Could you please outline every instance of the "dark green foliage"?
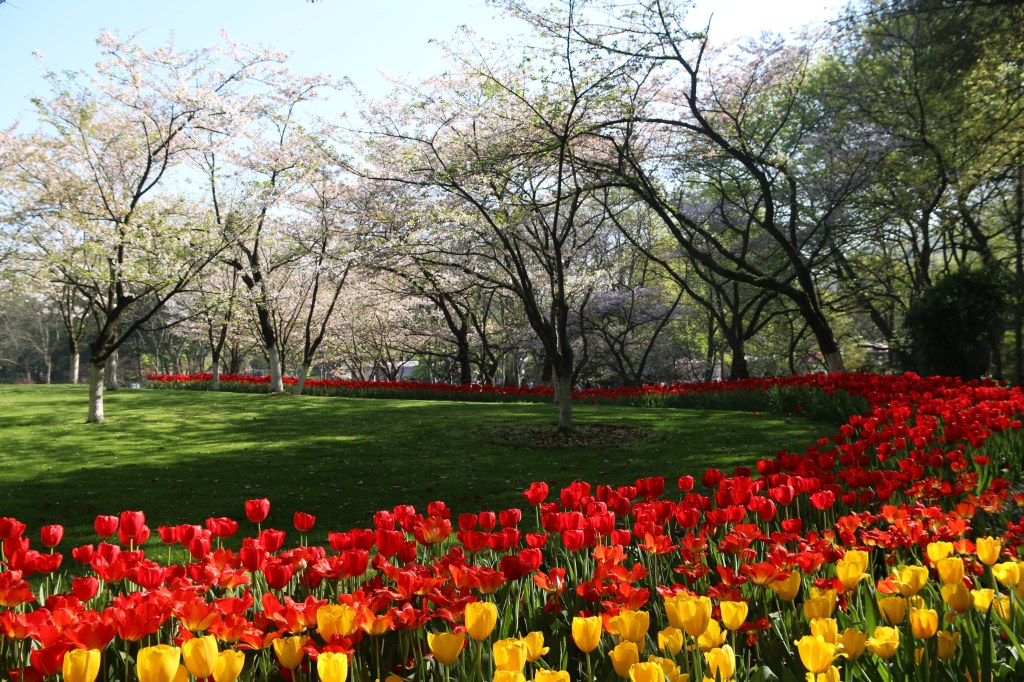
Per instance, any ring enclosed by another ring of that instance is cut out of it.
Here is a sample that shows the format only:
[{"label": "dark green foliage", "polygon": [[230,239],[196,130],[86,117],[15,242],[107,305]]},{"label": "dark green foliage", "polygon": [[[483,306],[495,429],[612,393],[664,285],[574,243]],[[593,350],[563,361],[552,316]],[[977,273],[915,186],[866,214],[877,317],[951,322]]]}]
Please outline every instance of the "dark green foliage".
[{"label": "dark green foliage", "polygon": [[940,278],[923,292],[911,305],[905,318],[915,367],[919,373],[975,378],[989,373],[993,358],[997,356],[1004,325],[1003,316],[1007,303],[1007,290],[999,275],[994,270],[975,268],[963,268]]}]

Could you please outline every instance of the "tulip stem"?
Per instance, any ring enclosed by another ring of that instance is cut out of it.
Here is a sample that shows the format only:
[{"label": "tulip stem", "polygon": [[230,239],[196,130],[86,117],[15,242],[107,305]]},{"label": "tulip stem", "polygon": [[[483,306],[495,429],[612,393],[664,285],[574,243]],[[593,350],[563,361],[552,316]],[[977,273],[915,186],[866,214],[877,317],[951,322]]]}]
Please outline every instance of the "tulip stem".
[{"label": "tulip stem", "polygon": [[586,652],[585,656],[586,660],[587,672],[587,677],[590,682],[594,682],[594,679],[590,652]]}]

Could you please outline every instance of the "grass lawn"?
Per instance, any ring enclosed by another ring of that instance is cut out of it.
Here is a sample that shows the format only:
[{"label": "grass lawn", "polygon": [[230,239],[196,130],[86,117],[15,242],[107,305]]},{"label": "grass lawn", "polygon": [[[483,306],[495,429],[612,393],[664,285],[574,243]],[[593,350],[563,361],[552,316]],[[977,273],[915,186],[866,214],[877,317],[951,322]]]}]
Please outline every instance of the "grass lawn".
[{"label": "grass lawn", "polygon": [[375,510],[411,503],[420,509],[431,500],[445,500],[455,513],[520,506],[522,490],[533,480],[546,480],[555,488],[577,479],[620,486],[645,476],[664,475],[671,487],[680,474],[700,474],[705,468],[749,465],[783,447],[800,448],[836,430],[834,425],[774,414],[578,406],[575,414],[585,433],[599,425],[625,427],[609,435],[601,432],[587,445],[564,445],[545,435],[554,429],[556,414],[553,405],[467,403],[304,397],[268,397],[263,395],[145,390],[124,390],[107,394],[105,424],[85,425],[87,394],[84,386],[0,386],[0,516],[17,516],[36,539],[40,525],[60,522],[67,529],[60,551],[96,538],[91,524],[96,514],[115,514],[128,509],[142,509],[155,533],[156,526],[203,522],[208,516],[230,516],[244,523],[243,501],[267,496],[273,505],[266,526],[290,530],[293,511],[306,511],[318,517],[309,541],[326,544],[326,532],[368,525]]}]

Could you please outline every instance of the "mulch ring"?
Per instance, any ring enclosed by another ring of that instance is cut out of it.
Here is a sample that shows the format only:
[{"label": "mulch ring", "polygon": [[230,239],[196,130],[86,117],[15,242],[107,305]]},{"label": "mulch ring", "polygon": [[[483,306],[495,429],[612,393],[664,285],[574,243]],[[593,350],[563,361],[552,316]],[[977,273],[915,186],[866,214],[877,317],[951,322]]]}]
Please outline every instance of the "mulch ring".
[{"label": "mulch ring", "polygon": [[566,448],[611,448],[625,445],[649,436],[649,431],[638,427],[604,424],[578,424],[571,432],[561,432],[552,426],[520,426],[505,428],[488,429],[484,432],[496,441],[520,448],[531,449]]}]

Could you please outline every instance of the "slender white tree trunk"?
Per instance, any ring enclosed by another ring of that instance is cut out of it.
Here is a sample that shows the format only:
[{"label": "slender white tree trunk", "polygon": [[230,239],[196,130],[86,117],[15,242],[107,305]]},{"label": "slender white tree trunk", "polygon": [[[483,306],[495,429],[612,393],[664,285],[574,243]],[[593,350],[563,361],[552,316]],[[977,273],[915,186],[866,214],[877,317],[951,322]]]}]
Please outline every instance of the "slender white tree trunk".
[{"label": "slender white tree trunk", "polygon": [[71,351],[70,382],[71,384],[79,384],[80,366],[80,358],[78,349],[76,345]]},{"label": "slender white tree trunk", "polygon": [[51,384],[52,372],[52,362],[50,359],[46,359],[46,367],[45,382],[47,385]]},{"label": "slender white tree trunk", "polygon": [[270,366],[270,384],[269,391],[272,393],[280,393],[284,392],[284,388],[280,356],[276,345],[272,345],[267,348]]},{"label": "slender white tree trunk", "polygon": [[297,396],[301,395],[310,368],[310,364],[305,362],[301,365],[301,369],[295,385],[293,389],[293,394]]},{"label": "slender white tree trunk", "polygon": [[117,361],[118,353],[114,352],[108,359],[105,367],[104,376],[105,389],[109,391],[114,391],[118,390]]},{"label": "slender white tree trunk", "polygon": [[103,395],[104,393],[104,364],[90,363],[89,402],[88,423],[100,423],[104,421]]}]

